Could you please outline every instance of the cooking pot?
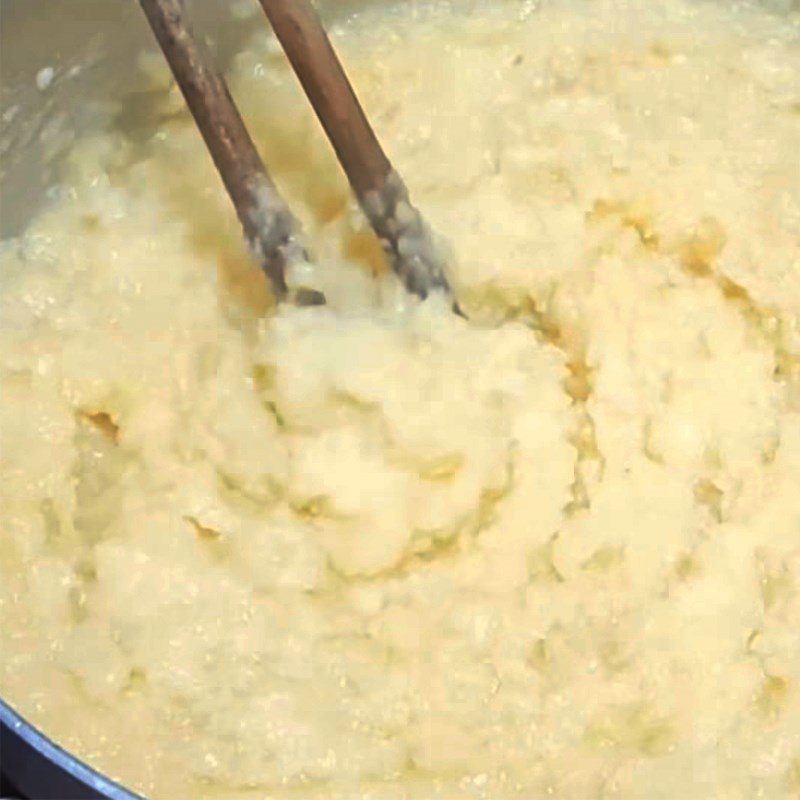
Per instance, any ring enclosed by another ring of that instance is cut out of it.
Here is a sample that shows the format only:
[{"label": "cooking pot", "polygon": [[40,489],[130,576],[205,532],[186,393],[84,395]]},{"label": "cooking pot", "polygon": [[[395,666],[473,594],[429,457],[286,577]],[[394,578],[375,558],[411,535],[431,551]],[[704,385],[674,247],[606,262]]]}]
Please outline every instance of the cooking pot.
[{"label": "cooking pot", "polygon": [[[136,0],[0,0],[0,236],[5,237],[19,233],[32,214],[44,204],[57,178],[58,162],[78,135],[90,132],[98,117],[98,105],[115,101],[114,123],[136,135],[146,136],[148,97],[135,89],[132,77],[139,52],[156,47]],[[42,800],[135,800],[138,796],[104,777],[37,731],[14,709],[0,699],[0,767],[6,780],[27,796]],[[268,25],[255,0],[188,0],[198,33],[207,34],[219,64],[224,68],[250,32]],[[345,14],[357,8],[356,0],[328,0],[321,4],[323,15]]]}]

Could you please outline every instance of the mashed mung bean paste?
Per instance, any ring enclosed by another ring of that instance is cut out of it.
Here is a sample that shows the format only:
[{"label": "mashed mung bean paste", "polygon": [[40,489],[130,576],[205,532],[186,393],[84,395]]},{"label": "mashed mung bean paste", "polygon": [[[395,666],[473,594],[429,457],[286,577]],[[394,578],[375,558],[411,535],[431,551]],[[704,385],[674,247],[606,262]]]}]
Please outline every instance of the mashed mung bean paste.
[{"label": "mashed mung bean paste", "polygon": [[324,308],[274,307],[197,133],[158,59],[144,59],[141,82],[153,97],[154,134],[144,149],[112,125],[78,141],[67,161],[59,195],[1,253],[0,693],[35,724],[93,765],[153,798],[363,800],[736,799],[797,797],[800,787],[800,20],[797,4],[678,0],[489,1],[374,6],[332,31],[367,110],[420,208],[453,250],[453,283],[469,321],[452,314],[445,300],[413,301],[390,274],[281,52],[260,23],[232,73],[233,92],[289,204],[300,214],[315,258],[300,277],[326,292]]}]

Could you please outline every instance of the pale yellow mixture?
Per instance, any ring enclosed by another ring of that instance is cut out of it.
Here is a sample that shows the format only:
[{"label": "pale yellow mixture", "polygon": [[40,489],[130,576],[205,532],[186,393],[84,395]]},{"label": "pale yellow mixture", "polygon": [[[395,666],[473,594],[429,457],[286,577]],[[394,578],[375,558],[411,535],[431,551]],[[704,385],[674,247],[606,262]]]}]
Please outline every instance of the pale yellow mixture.
[{"label": "pale yellow mixture", "polygon": [[310,277],[329,297],[325,309],[272,308],[263,277],[247,258],[234,214],[179,97],[155,56],[143,60],[142,80],[153,88],[157,132],[144,150],[109,130],[75,147],[58,200],[2,251],[1,375],[0,693],[43,729],[101,769],[158,800],[412,800],[610,800],[747,800],[800,795],[800,13],[796,3],[691,2],[687,0],[407,3],[362,14],[334,34],[370,115],[421,209],[454,249],[454,284],[470,322],[452,315],[441,299],[418,305],[396,286],[275,43],[254,16],[255,39],[234,70],[234,93],[290,205],[302,216],[317,263]]}]

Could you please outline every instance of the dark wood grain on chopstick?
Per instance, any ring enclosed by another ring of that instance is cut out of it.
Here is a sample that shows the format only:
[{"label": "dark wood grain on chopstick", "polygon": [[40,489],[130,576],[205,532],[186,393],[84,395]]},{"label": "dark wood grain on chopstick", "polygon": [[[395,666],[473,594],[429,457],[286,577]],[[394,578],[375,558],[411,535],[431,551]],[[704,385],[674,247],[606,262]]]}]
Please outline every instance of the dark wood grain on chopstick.
[{"label": "dark wood grain on chopstick", "polygon": [[310,0],[259,0],[335,151],[341,165],[370,224],[380,239],[392,266],[410,292],[425,298],[433,289],[450,290],[443,271],[443,259],[428,227],[410,200],[405,184],[393,168],[367,118],[339,59]]},{"label": "dark wood grain on chopstick", "polygon": [[194,35],[182,0],[139,0],[141,6],[199,129],[234,205],[249,243],[271,282],[274,293],[279,300],[287,294],[285,275],[286,267],[294,257],[302,257],[302,247],[298,244],[299,226],[276,190],[234,103],[222,75],[214,66],[208,53]]}]

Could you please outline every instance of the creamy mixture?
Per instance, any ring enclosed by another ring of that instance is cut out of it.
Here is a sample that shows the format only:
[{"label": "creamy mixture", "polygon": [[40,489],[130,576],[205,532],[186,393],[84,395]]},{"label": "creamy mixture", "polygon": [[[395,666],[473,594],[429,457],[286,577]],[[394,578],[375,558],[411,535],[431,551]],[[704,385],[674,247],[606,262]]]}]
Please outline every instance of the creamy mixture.
[{"label": "creamy mixture", "polygon": [[59,198],[2,250],[0,339],[2,458],[0,693],[56,739],[105,771],[157,799],[455,800],[788,798],[800,795],[800,17],[796,4],[649,0],[555,1],[405,4],[359,15],[334,35],[372,119],[421,209],[453,248],[453,281],[470,321],[455,317],[440,298],[420,304],[405,297],[387,267],[283,58],[258,16],[253,43],[237,62],[231,84],[290,206],[301,215],[318,265],[301,277],[327,292],[326,308],[274,308],[210,161],[158,58],[146,58],[142,72],[154,99],[154,134],[145,145],[110,128],[74,148]]}]

